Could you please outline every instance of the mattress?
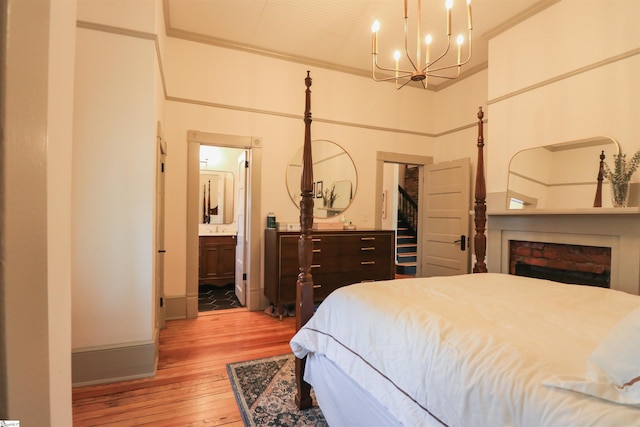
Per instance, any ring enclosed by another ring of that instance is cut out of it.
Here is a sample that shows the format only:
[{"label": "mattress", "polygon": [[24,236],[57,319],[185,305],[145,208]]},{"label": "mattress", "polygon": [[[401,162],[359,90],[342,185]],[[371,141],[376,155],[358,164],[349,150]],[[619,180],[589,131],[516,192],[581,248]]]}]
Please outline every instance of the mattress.
[{"label": "mattress", "polygon": [[[298,358],[312,353],[326,357],[359,387],[365,390],[401,424],[409,426],[447,425],[452,426],[640,426],[640,407],[621,405],[572,391],[545,386],[542,382],[553,376],[579,377],[585,373],[588,357],[612,328],[627,314],[640,306],[640,297],[606,289],[558,283],[502,274],[475,274],[451,277],[407,279],[357,284],[337,289],[322,303],[312,318],[292,339],[291,347]],[[345,405],[343,412],[353,410]]]}]

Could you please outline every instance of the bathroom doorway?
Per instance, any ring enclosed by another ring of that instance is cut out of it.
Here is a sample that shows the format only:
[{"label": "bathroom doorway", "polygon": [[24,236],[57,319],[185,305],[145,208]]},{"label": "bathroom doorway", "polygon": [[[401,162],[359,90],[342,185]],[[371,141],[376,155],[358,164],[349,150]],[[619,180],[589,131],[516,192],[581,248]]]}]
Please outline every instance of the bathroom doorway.
[{"label": "bathroom doorway", "polygon": [[[188,131],[187,221],[187,318],[197,317],[204,305],[200,293],[200,285],[211,285],[213,290],[229,286],[230,301],[236,301],[229,308],[233,308],[235,304],[256,311],[259,306],[259,257],[249,249],[260,244],[259,239],[260,224],[258,215],[253,215],[238,203],[249,203],[259,211],[261,155],[261,141],[256,138]],[[238,160],[245,157],[243,161],[245,182],[242,192],[238,192],[240,171]],[[242,253],[238,254],[237,247],[243,248]]]},{"label": "bathroom doorway", "polygon": [[[199,198],[198,238],[199,242],[198,267],[198,312],[205,312],[245,307],[244,283],[242,279],[244,260],[244,248],[245,232],[244,215],[246,200],[246,188],[245,184],[247,149],[224,147],[205,144],[200,144],[199,158],[200,172],[199,187],[201,194]],[[240,256],[236,257],[236,252],[240,252]]]}]

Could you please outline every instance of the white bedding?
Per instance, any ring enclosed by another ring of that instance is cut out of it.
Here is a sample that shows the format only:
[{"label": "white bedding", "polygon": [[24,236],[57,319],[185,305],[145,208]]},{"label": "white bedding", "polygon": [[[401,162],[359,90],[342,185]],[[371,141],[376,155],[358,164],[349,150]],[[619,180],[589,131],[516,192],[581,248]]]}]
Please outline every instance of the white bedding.
[{"label": "white bedding", "polygon": [[303,357],[309,352],[323,354],[384,405],[394,417],[407,426],[640,426],[640,407],[619,405],[572,391],[543,386],[541,382],[555,375],[578,377],[584,376],[588,357],[612,328],[627,314],[640,305],[640,297],[601,288],[560,284],[515,276],[490,273],[426,279],[409,279],[357,284],[338,289],[323,302],[311,320],[292,339],[291,346],[296,356]]}]

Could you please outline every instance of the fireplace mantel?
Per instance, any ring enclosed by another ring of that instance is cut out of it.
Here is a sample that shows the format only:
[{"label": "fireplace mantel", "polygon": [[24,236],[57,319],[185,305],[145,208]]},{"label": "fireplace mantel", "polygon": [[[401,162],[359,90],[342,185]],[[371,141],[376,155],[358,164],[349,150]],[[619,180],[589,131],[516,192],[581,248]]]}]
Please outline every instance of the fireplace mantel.
[{"label": "fireplace mantel", "polygon": [[513,209],[489,210],[487,214],[489,216],[527,216],[550,215],[632,215],[640,215],[640,207],[629,207],[625,208],[593,208],[571,209]]},{"label": "fireplace mantel", "polygon": [[489,211],[487,232],[488,240],[487,263],[489,271],[509,273],[509,241],[515,240],[590,246],[611,247],[611,288],[638,295],[640,294],[640,207],[630,208],[597,208],[566,210],[541,210],[543,209]]}]

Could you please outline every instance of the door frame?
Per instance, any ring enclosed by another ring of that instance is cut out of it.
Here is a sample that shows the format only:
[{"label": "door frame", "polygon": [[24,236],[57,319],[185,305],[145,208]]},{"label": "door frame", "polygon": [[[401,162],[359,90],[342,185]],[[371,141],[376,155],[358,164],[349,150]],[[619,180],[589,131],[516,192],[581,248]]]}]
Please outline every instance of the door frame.
[{"label": "door frame", "polygon": [[[418,220],[418,230],[422,230],[423,228],[425,205],[424,196],[424,166],[433,163],[433,157],[429,156],[422,156],[410,154],[376,151],[376,170],[375,193],[375,220],[374,225],[376,229],[380,229],[382,225],[382,219],[381,215],[383,203],[382,197],[383,189],[383,185],[384,163],[392,163],[417,165],[419,169],[418,209],[419,213]],[[422,277],[422,257],[423,245],[421,233],[420,231],[417,236],[417,254],[416,277]]]},{"label": "door frame", "polygon": [[219,134],[190,130],[187,133],[188,150],[187,167],[186,269],[186,318],[198,318],[198,260],[199,256],[198,235],[199,160],[200,144],[232,148],[247,149],[249,158],[247,206],[252,207],[246,211],[247,234],[247,241],[245,265],[247,277],[246,307],[253,312],[260,309],[260,250],[262,226],[259,214],[261,210],[261,180],[262,142],[260,138],[254,137]]},{"label": "door frame", "polygon": [[165,248],[166,242],[165,237],[166,227],[165,205],[166,179],[165,170],[167,151],[167,144],[163,135],[161,123],[158,121],[157,126],[156,169],[156,180],[155,184],[156,190],[155,234],[155,260],[154,297],[155,317],[156,339],[159,330],[165,328],[164,285],[164,278]]}]

